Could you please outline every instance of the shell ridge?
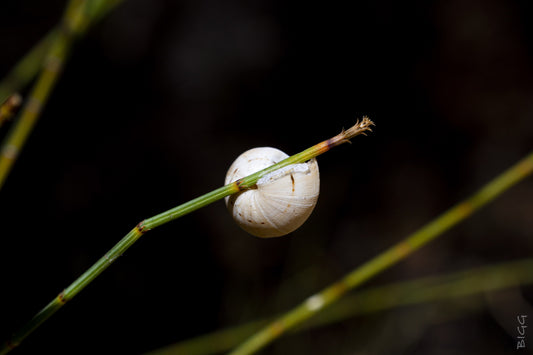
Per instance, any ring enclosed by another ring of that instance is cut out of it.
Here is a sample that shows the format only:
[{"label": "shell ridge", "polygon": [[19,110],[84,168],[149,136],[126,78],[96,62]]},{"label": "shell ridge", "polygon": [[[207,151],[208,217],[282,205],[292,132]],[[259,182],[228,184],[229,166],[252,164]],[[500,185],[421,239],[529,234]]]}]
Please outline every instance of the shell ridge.
[{"label": "shell ridge", "polygon": [[258,210],[262,216],[266,221],[270,225],[274,227],[277,231],[281,231],[278,225],[269,217],[267,213],[264,211],[262,203],[264,201],[258,201],[258,198],[257,193],[254,197]]},{"label": "shell ridge", "polygon": [[268,199],[271,201],[275,201],[276,203],[283,204],[289,203],[292,205],[302,207],[308,207],[314,204],[314,200],[315,202],[319,194],[315,194],[317,195],[310,196],[304,199],[298,196],[284,195],[268,195]]}]

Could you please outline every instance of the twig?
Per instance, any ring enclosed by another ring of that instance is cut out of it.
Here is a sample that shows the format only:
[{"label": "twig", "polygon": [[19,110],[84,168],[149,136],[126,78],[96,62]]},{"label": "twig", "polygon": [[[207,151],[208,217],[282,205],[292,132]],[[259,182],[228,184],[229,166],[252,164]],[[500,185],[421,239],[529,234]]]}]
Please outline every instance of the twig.
[{"label": "twig", "polygon": [[0,190],[5,181],[22,147],[37,121],[39,117],[43,107],[56,83],[63,68],[66,57],[70,49],[75,36],[82,27],[84,22],[82,21],[86,0],[71,0],[68,5],[63,18],[63,23],[62,30],[59,31],[47,55],[40,75],[29,96],[18,120],[9,133],[6,140],[2,146],[0,153]]},{"label": "twig", "polygon": [[[459,297],[463,297],[533,283],[533,259],[525,259],[471,269],[463,271],[398,282],[363,290],[346,297],[331,305],[327,312],[321,312],[300,327],[293,328],[291,333],[319,327],[360,315],[390,309],[395,307],[448,300],[454,300]],[[265,325],[275,318],[271,317],[267,320],[258,320],[244,324],[220,330],[158,349],[150,352],[146,355],[203,355],[216,354],[228,350],[237,345]]]},{"label": "twig", "polygon": [[258,332],[232,352],[231,355],[240,355],[251,354],[262,348],[289,330],[300,324],[344,295],[347,291],[359,286],[371,278],[402,260],[461,221],[527,176],[533,171],[533,152],[487,184],[471,197],[455,206],[399,243],[357,268],[346,276],[320,292],[310,297],[299,305],[274,321]]},{"label": "twig", "polygon": [[15,347],[45,321],[89,284],[107,268],[145,233],[157,227],[230,195],[253,187],[261,177],[283,167],[293,164],[302,163],[324,153],[334,147],[343,143],[357,134],[369,130],[369,126],[374,123],[364,116],[362,123],[357,123],[360,127],[351,131],[351,133],[343,133],[292,156],[274,165],[229,184],[174,208],[150,218],[144,220],[138,224],[121,240],[91,267],[68,287],[57,296],[9,340],[0,349],[0,354],[5,354]]},{"label": "twig", "polygon": [[7,98],[11,93],[21,91],[37,74],[42,65],[44,59],[49,50],[51,43],[53,43],[57,34],[58,30],[54,28],[43,38],[21,59],[17,63],[9,73],[4,77],[0,83],[0,100]]},{"label": "twig", "polygon": [[[3,101],[13,93],[21,91],[29,82],[35,78],[42,66],[44,60],[50,50],[51,44],[55,42],[58,35],[61,31],[62,25],[60,24],[51,30],[35,45],[30,50],[25,56],[21,58],[6,76],[0,81],[0,101]],[[86,25],[92,25],[100,20],[124,0],[90,0],[86,12]],[[86,29],[80,29],[80,32],[84,32]]]},{"label": "twig", "polygon": [[5,95],[16,90],[33,78],[42,61],[42,68],[38,78],[28,98],[19,118],[9,132],[0,150],[0,189],[1,189],[30,133],[35,125],[49,96],[58,80],[75,39],[86,31],[93,18],[100,18],[123,0],[106,1],[102,0],[70,0],[61,23],[58,28],[53,30],[16,66],[13,72],[9,74],[4,86],[0,86],[0,94]]}]

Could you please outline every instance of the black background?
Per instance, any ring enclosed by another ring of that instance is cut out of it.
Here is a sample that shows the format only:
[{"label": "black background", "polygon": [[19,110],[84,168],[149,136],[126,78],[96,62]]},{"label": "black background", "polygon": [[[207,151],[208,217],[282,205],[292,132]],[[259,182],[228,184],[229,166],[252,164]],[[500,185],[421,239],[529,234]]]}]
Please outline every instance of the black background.
[{"label": "black background", "polygon": [[[138,222],[222,185],[227,167],[241,152],[256,146],[275,146],[291,155],[332,136],[365,114],[377,123],[373,133],[319,157],[322,195],[309,221],[292,235],[267,241],[249,236],[234,224],[221,201],[148,233],[96,280],[25,341],[14,353],[140,353],[211,331],[287,310],[401,239],[471,193],[530,151],[533,139],[533,43],[531,2],[498,0],[310,2],[260,1],[198,1],[128,0],[88,33],[76,46],[42,116],[0,194],[0,290],[0,338],[5,336],[30,318],[125,235]],[[279,340],[265,350],[264,354],[445,353],[515,353],[515,334],[504,326],[533,299],[531,286],[479,296],[480,309],[440,322],[430,322],[421,307],[407,307],[362,317]],[[369,286],[531,256],[533,249],[533,183],[530,178],[428,246],[371,281]],[[26,1],[3,3],[0,24],[0,72],[2,76],[60,19],[65,1]]]}]

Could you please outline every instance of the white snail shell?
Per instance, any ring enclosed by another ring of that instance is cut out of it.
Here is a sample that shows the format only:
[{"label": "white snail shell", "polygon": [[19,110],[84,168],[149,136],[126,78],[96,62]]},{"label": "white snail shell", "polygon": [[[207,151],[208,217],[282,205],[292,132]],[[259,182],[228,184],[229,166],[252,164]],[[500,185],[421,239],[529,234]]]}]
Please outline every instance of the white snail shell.
[{"label": "white snail shell", "polygon": [[[248,189],[225,198],[226,204],[234,219],[241,228],[253,235],[259,237],[275,237],[285,235],[299,228],[310,215],[317,202],[320,183],[318,165],[315,158],[305,163],[290,165],[273,172],[261,178],[256,184],[257,188]],[[239,156],[230,167],[226,176],[225,185],[279,162],[288,157],[285,153],[277,149],[269,147],[261,147],[248,150]]]}]

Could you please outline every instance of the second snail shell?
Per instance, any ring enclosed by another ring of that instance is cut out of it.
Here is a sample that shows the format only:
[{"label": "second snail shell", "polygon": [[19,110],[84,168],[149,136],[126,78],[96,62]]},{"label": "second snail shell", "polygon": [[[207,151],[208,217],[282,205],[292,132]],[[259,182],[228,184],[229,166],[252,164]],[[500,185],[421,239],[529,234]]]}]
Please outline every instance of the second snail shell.
[{"label": "second snail shell", "polygon": [[[225,199],[227,206],[235,221],[246,231],[255,236],[262,237],[275,237],[288,234],[300,227],[306,220],[314,209],[318,199],[320,183],[318,165],[315,158],[305,163],[290,165],[273,172],[259,179],[255,187],[230,196]],[[285,153],[277,149],[269,147],[252,148],[241,154],[230,167],[226,176],[225,185],[279,162],[288,157]]]}]

